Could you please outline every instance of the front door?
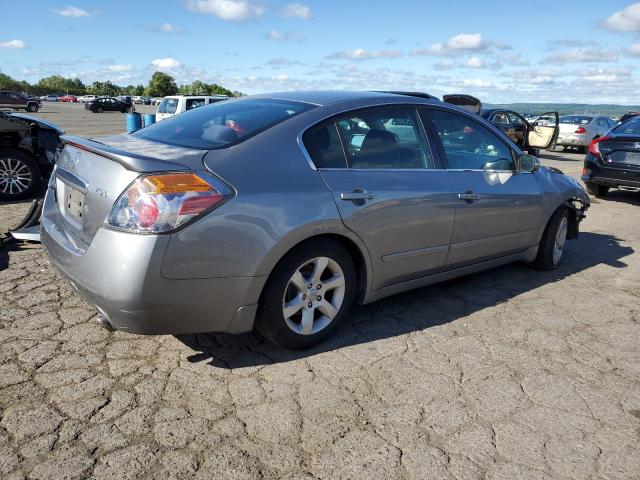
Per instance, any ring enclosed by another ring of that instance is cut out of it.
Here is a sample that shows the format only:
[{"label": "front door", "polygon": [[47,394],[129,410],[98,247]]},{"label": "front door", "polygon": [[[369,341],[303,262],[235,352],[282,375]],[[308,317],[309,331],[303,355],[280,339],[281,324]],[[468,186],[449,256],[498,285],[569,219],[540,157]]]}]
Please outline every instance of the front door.
[{"label": "front door", "polygon": [[498,135],[468,115],[450,110],[430,108],[427,113],[438,141],[438,146],[447,163],[447,176],[452,190],[456,195],[456,208],[455,221],[450,250],[446,263],[449,269],[491,259],[521,251],[537,243],[536,230],[542,216],[542,194],[534,173],[517,171],[514,151]]},{"label": "front door", "polygon": [[559,132],[559,121],[558,112],[548,112],[541,115],[533,124],[529,129],[527,138],[529,147],[539,149],[547,149],[554,145],[557,140]]},{"label": "front door", "polygon": [[344,224],[365,242],[372,260],[374,290],[399,282],[438,272],[444,267],[453,227],[455,199],[446,181],[446,172],[438,165],[415,108],[398,106],[358,110],[331,119],[309,130],[304,136],[304,143],[320,173],[332,192]]}]

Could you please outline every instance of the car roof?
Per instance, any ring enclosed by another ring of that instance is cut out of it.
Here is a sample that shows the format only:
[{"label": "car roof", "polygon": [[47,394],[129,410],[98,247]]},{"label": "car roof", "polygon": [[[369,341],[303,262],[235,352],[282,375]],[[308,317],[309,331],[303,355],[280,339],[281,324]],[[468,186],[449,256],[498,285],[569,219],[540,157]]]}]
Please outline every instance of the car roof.
[{"label": "car roof", "polygon": [[[404,97],[411,96],[407,94],[385,92],[367,91],[353,91],[332,90],[328,91],[291,91],[254,95],[253,98],[267,98],[294,101],[312,104],[320,106],[325,106],[334,103],[368,99],[379,99]],[[416,96],[416,101],[430,101],[427,99]]]}]

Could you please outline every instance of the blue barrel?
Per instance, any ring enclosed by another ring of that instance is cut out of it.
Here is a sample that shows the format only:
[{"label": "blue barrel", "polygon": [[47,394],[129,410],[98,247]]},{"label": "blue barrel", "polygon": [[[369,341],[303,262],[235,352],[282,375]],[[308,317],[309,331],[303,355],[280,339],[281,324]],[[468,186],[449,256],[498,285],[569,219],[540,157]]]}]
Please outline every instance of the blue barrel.
[{"label": "blue barrel", "polygon": [[145,127],[153,124],[156,122],[156,115],[154,114],[145,114],[144,117],[144,125]]},{"label": "blue barrel", "polygon": [[142,128],[142,117],[140,113],[126,113],[126,125],[127,133],[131,133],[136,131]]}]

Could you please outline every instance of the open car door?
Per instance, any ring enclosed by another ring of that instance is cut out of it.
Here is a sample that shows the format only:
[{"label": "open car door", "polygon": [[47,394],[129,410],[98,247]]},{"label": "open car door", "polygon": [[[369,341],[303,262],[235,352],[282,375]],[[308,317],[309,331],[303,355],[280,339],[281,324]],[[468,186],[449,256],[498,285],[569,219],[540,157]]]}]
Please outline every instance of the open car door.
[{"label": "open car door", "polygon": [[480,114],[482,109],[482,105],[480,100],[470,95],[460,94],[453,94],[449,95],[443,95],[443,101],[457,106],[464,109],[471,113]]},{"label": "open car door", "polygon": [[538,117],[531,125],[527,134],[527,141],[528,147],[538,149],[547,149],[553,146],[557,140],[559,132],[559,117],[558,112],[547,112]]}]

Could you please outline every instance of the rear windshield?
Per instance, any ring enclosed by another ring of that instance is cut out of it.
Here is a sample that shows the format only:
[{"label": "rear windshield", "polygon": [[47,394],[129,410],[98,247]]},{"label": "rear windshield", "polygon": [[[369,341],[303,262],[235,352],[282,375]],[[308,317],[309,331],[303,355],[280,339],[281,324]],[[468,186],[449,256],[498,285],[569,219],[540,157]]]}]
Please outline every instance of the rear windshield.
[{"label": "rear windshield", "polygon": [[297,102],[282,100],[255,98],[221,102],[193,109],[144,128],[132,135],[144,139],[188,148],[207,149],[221,148],[241,142],[245,139],[284,121],[298,114],[314,108],[313,105]]},{"label": "rear windshield", "polygon": [[173,98],[164,98],[158,106],[157,113],[167,113],[172,114],[176,113],[177,108],[179,99]]},{"label": "rear windshield", "polygon": [[559,120],[561,124],[587,124],[591,122],[593,118],[594,117],[586,116],[570,115],[568,116],[562,116]]},{"label": "rear windshield", "polygon": [[640,135],[640,117],[637,116],[619,125],[612,131],[618,134]]}]

